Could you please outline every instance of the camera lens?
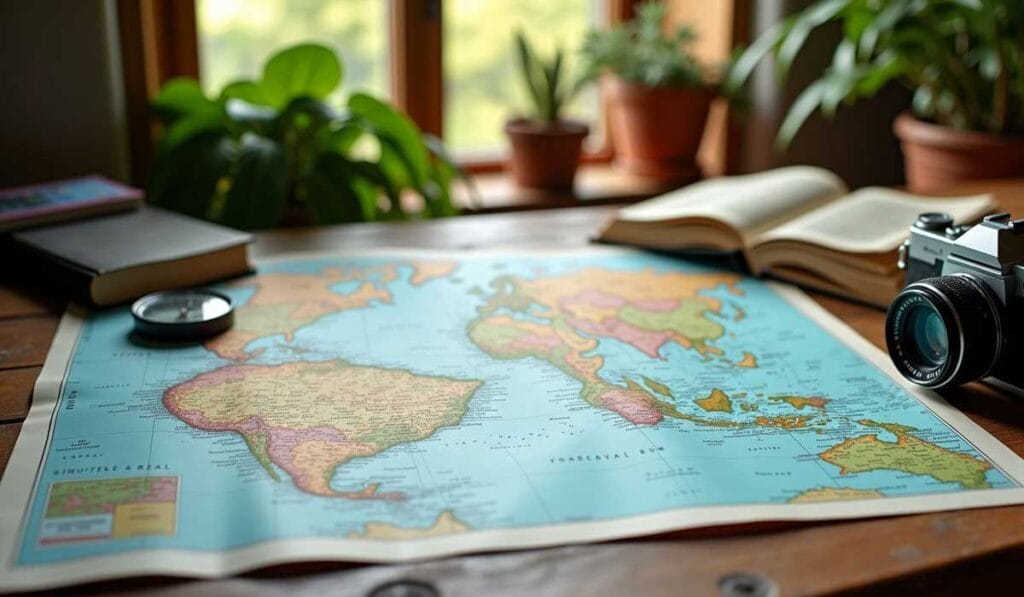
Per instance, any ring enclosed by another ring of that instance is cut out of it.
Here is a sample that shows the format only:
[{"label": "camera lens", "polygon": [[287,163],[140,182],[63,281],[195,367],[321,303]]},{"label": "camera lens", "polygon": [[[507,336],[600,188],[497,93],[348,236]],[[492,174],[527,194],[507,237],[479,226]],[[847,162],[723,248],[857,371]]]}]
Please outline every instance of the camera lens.
[{"label": "camera lens", "polygon": [[925,387],[940,388],[965,383],[984,376],[995,366],[1003,341],[1000,319],[1000,307],[987,286],[969,274],[956,274],[921,280],[907,286],[895,299],[889,309],[886,320],[886,343],[893,362],[904,377]]},{"label": "camera lens", "polygon": [[915,360],[927,366],[935,367],[940,366],[946,361],[949,351],[948,332],[937,310],[930,303],[919,303],[911,306],[906,316],[905,333],[908,337],[908,346],[912,349]]}]

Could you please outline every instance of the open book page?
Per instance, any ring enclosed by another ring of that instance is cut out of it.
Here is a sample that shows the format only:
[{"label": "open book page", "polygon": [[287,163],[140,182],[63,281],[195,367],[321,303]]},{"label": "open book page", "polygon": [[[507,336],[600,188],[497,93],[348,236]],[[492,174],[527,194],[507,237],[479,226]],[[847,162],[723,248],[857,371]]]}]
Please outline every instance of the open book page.
[{"label": "open book page", "polygon": [[907,235],[907,230],[919,214],[925,212],[948,212],[958,223],[974,221],[993,210],[995,205],[990,195],[950,198],[924,197],[879,187],[867,187],[761,234],[755,241],[759,245],[774,241],[792,241],[808,243],[841,252],[856,253],[886,253],[896,251]]},{"label": "open book page", "polygon": [[745,241],[753,238],[759,233],[833,200],[847,191],[841,179],[826,170],[808,166],[795,166],[768,171],[763,173],[707,180],[621,210],[618,215],[618,221],[672,223],[701,219],[721,222],[736,230]]}]

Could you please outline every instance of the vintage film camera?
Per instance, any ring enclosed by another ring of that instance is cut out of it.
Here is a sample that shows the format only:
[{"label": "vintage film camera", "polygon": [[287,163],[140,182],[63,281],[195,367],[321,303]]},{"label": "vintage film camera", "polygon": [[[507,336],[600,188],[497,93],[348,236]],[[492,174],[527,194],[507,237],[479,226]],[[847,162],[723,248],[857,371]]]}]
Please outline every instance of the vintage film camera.
[{"label": "vintage film camera", "polygon": [[1024,339],[1020,325],[1024,319],[1024,220],[1014,220],[1006,213],[991,215],[973,227],[955,226],[950,215],[943,213],[926,213],[919,216],[900,252],[900,267],[906,271],[906,285],[890,305],[885,322],[885,335],[889,354],[900,373],[909,380],[926,387],[937,389],[965,383],[982,378],[1021,391],[1024,387]]}]

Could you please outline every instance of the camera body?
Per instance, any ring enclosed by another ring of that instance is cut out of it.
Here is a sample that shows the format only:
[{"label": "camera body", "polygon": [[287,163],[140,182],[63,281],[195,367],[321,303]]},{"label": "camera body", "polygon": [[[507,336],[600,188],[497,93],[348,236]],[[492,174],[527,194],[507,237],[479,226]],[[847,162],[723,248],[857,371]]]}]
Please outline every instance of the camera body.
[{"label": "camera body", "polygon": [[1024,321],[1024,220],[1012,220],[1008,213],[991,215],[975,226],[955,226],[951,215],[940,213],[925,213],[911,226],[909,238],[901,248],[899,266],[906,271],[906,285],[890,305],[886,319],[886,342],[893,362],[904,377],[918,384],[935,389],[952,386],[983,378],[1008,385],[1019,390],[1024,389],[1024,340],[1021,325]]}]

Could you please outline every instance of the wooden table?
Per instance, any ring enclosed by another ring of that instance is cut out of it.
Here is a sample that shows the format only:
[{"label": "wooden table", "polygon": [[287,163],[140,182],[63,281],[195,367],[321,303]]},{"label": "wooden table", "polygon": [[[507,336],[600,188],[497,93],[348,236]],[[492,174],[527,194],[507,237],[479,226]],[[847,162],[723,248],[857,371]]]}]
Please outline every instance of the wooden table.
[{"label": "wooden table", "polygon": [[[718,593],[722,578],[738,573],[751,575],[733,595],[757,594],[760,589],[775,589],[784,594],[920,589],[1016,591],[1024,555],[1024,506],[1020,506],[821,524],[779,524],[693,531],[646,539],[500,554],[465,556],[405,565],[352,566],[320,564],[266,570],[236,578],[213,581],[147,580],[104,584],[89,588],[197,595],[236,593],[276,595],[284,590],[336,595],[366,595],[388,581],[425,581],[443,595],[511,594],[550,595],[644,594],[663,595]],[[398,225],[372,224],[261,234],[255,246],[256,255],[350,247],[426,247],[469,250],[480,247],[568,247],[582,245],[612,210],[605,206],[514,214],[502,214]],[[0,471],[5,467],[30,403],[31,389],[55,331],[62,306],[35,288],[0,281]],[[1024,454],[1024,403],[975,384],[947,394],[950,401],[1019,454]],[[882,346],[882,312],[815,294],[815,299],[877,345]],[[950,189],[950,193],[981,188],[994,191],[1004,208],[1024,216],[1024,180]],[[398,595],[430,594],[394,592]]]}]

